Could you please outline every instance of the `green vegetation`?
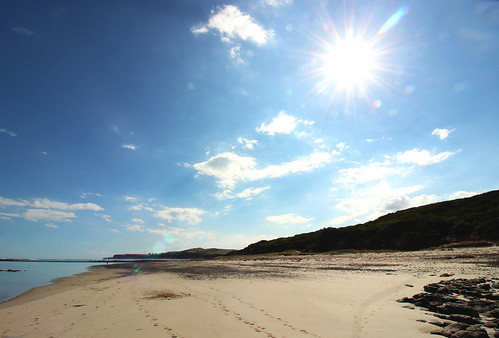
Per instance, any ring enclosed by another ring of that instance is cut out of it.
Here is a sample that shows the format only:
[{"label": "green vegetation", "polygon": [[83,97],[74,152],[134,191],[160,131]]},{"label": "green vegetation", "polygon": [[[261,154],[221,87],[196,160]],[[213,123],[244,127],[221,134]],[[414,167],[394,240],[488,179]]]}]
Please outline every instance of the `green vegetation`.
[{"label": "green vegetation", "polygon": [[212,258],[220,256],[223,256],[232,251],[228,249],[220,249],[212,248],[208,249],[198,248],[187,249],[187,250],[162,253],[136,254],[116,254],[112,257],[104,258],[107,259],[144,259],[144,260],[149,259],[153,260],[156,259],[199,259]]},{"label": "green vegetation", "polygon": [[294,250],[305,253],[311,253],[344,250],[416,250],[447,245],[462,242],[477,242],[483,244],[490,241],[499,242],[499,190],[467,198],[437,203],[391,213],[369,222],[362,224],[340,228],[325,228],[317,231],[269,241],[261,241],[250,245],[244,249],[236,251],[229,254],[258,254],[289,251]]}]

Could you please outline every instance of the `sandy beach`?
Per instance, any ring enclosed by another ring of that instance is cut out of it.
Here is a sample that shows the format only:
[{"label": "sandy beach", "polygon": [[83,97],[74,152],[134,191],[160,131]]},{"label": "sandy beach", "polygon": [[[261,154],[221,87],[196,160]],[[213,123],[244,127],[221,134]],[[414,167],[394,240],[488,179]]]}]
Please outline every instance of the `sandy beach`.
[{"label": "sandy beach", "polygon": [[[0,305],[0,337],[282,337],[429,337],[436,326],[428,323],[436,318],[428,312],[407,304],[396,302],[400,298],[412,296],[422,291],[425,285],[455,278],[498,278],[499,249],[495,247],[411,252],[381,253],[349,253],[336,255],[258,256],[227,258],[210,260],[158,262],[100,266],[89,272],[72,277],[63,278],[50,285],[36,288]],[[495,329],[487,329],[491,335]]]}]

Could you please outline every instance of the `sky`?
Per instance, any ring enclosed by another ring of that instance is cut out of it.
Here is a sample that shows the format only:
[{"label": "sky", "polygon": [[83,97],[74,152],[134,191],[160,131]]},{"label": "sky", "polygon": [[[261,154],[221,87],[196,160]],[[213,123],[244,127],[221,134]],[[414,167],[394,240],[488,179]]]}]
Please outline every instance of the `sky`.
[{"label": "sky", "polygon": [[239,249],[263,239],[272,239],[325,228],[355,225],[394,211],[435,202],[467,197],[499,188],[499,141],[497,108],[499,104],[499,1],[311,1],[289,0],[224,1],[171,0],[117,1],[20,1],[0,1],[0,232],[0,258],[102,258],[118,253],[155,253],[198,247]]}]

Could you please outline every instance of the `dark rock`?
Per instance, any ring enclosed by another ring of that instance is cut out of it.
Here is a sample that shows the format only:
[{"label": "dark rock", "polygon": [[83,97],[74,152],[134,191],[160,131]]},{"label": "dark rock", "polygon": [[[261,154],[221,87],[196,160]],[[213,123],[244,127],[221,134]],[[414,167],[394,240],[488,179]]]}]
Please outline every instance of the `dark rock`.
[{"label": "dark rock", "polygon": [[445,303],[444,308],[445,313],[450,314],[460,314],[469,316],[477,318],[479,317],[479,315],[478,311],[471,307],[454,304],[446,304]]},{"label": "dark rock", "polygon": [[437,321],[430,321],[429,323],[433,325],[441,327],[445,327],[451,324],[449,322]]},{"label": "dark rock", "polygon": [[442,330],[434,330],[430,332],[431,334],[435,335],[439,335],[447,337],[449,337],[452,335],[450,334],[446,331],[441,329]]},{"label": "dark rock", "polygon": [[446,273],[444,273],[439,276],[441,277],[450,277],[454,275],[455,274]]},{"label": "dark rock", "polygon": [[446,331],[441,329],[442,330],[434,330],[430,332],[431,334],[435,335],[439,335],[447,337],[449,337],[452,335],[450,334]]},{"label": "dark rock", "polygon": [[439,287],[441,287],[441,285],[437,283],[431,283],[433,284],[429,284],[425,286],[424,285],[424,290],[429,293],[436,293]]},{"label": "dark rock", "polygon": [[499,308],[495,308],[497,309],[494,309],[486,313],[487,316],[490,317],[491,317],[499,319]]},{"label": "dark rock", "polygon": [[465,330],[462,330],[458,331],[451,336],[453,338],[489,338],[487,331],[480,325],[474,325],[469,327]]},{"label": "dark rock", "polygon": [[468,315],[456,314],[452,314],[447,318],[450,320],[457,322],[469,324],[477,324],[481,323],[480,321],[473,317],[467,316]]},{"label": "dark rock", "polygon": [[438,294],[447,294],[451,293],[451,292],[448,287],[444,286],[442,286],[438,288],[436,292]]}]

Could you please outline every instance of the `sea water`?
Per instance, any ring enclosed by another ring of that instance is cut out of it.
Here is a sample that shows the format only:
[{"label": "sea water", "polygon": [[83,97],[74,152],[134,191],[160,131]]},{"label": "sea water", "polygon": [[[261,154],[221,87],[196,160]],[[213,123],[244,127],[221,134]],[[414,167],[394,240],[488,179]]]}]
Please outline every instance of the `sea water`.
[{"label": "sea water", "polygon": [[0,271],[0,303],[25,292],[34,287],[50,284],[52,280],[61,277],[71,276],[80,273],[88,271],[89,267],[99,263],[85,262],[43,262],[31,261],[27,262],[17,261],[0,261],[0,270],[21,270],[17,272]]}]

